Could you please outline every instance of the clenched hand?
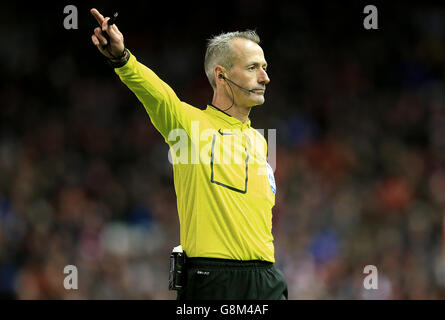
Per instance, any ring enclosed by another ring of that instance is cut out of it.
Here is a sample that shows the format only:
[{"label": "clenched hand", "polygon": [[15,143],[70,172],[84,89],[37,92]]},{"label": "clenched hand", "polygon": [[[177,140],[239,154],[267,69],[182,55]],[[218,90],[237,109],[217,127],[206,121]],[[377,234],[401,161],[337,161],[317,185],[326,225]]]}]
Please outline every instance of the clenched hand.
[{"label": "clenched hand", "polygon": [[[118,57],[122,56],[123,52],[125,48],[124,41],[124,37],[115,24],[108,26],[108,21],[111,17],[103,17],[103,15],[99,13],[99,11],[94,8],[90,10],[91,14],[95,17],[100,26],[94,29],[94,33],[91,37],[94,44],[103,55],[110,59],[115,59]],[[108,36],[109,41],[104,35],[105,32]]]}]

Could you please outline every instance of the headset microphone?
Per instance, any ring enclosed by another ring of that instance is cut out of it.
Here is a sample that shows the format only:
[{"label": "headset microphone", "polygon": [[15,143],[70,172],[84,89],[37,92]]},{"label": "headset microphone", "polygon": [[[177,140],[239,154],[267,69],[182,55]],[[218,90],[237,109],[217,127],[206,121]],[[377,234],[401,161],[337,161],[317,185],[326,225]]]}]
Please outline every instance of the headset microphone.
[{"label": "headset microphone", "polygon": [[[236,86],[243,90],[244,90],[250,93],[255,93],[256,90],[262,90],[260,89],[248,89],[241,86],[231,80],[227,78],[222,74],[219,74],[218,77],[223,79],[232,83]],[[234,97],[232,89],[229,83],[228,85],[232,94],[232,105],[226,109],[221,111],[226,111],[232,108],[234,104]]]},{"label": "headset microphone", "polygon": [[241,89],[242,89],[250,93],[255,93],[256,90],[262,90],[260,89],[248,89],[241,86],[231,80],[227,78],[222,74],[218,74],[220,75],[218,77],[230,82]]}]

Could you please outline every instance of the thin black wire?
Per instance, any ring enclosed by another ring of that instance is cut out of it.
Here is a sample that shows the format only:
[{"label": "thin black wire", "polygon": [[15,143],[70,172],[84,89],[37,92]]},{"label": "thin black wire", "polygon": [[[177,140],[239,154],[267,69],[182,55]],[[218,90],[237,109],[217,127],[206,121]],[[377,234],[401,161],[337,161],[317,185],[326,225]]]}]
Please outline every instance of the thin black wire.
[{"label": "thin black wire", "polygon": [[224,79],[228,85],[230,89],[232,96],[232,105],[228,108],[224,110],[221,110],[225,112],[226,111],[233,107],[234,103],[234,94],[232,89],[230,85],[227,81],[228,80]]}]

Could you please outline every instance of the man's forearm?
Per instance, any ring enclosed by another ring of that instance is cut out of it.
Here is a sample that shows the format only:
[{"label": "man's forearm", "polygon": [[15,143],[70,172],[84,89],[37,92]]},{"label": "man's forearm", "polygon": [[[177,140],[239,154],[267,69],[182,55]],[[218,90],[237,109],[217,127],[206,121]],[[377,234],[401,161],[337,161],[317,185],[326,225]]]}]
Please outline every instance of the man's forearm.
[{"label": "man's forearm", "polygon": [[144,106],[152,122],[158,131],[167,139],[169,132],[173,129],[180,128],[184,128],[184,124],[190,122],[185,120],[188,116],[183,107],[181,102],[171,87],[163,81],[149,68],[137,61],[136,57],[128,51],[128,59],[123,66],[114,69],[116,73],[124,84],[133,92]]}]

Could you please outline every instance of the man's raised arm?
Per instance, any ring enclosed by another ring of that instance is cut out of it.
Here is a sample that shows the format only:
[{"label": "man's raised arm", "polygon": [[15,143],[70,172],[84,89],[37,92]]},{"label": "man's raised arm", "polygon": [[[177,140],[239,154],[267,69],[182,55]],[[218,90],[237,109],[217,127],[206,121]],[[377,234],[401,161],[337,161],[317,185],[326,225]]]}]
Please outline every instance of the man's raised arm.
[{"label": "man's raised arm", "polygon": [[150,117],[153,124],[162,135],[167,142],[169,132],[173,129],[182,128],[189,132],[191,121],[191,117],[195,109],[181,102],[172,89],[164,82],[151,70],[137,61],[137,59],[125,48],[123,35],[119,30],[116,24],[108,25],[109,17],[104,17],[95,9],[91,9],[91,13],[96,19],[100,26],[95,28],[91,39],[98,49],[111,63],[120,78],[137,97],[141,101]]}]

